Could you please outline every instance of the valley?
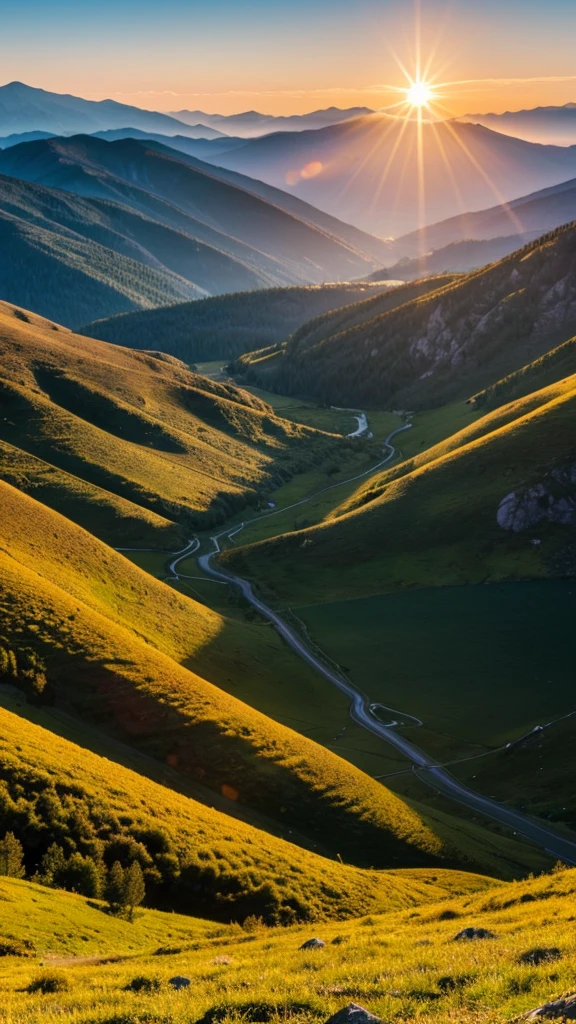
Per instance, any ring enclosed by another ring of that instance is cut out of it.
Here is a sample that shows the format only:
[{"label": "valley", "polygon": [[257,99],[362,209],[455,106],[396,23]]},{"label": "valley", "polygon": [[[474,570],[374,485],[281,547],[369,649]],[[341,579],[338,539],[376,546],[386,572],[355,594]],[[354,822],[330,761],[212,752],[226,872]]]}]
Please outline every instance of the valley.
[{"label": "valley", "polygon": [[[573,16],[540,21],[539,50],[525,48],[541,5],[525,10],[509,68],[501,62],[512,27],[504,6],[472,20],[465,0],[431,43],[430,5],[373,16],[333,4],[327,19],[312,0],[306,10],[205,5],[161,9],[64,11],[56,0],[47,23],[38,9],[26,27],[30,56],[23,58],[19,7],[5,19],[7,69],[18,56],[18,80],[0,86],[0,1016],[4,1024],[505,1024],[574,1018],[576,814],[572,631],[576,591],[576,134],[562,56]],[[549,105],[504,111],[505,96],[554,95]],[[394,48],[400,24],[415,42],[413,58]],[[548,31],[555,37],[553,67],[542,58]],[[494,113],[468,114],[485,100],[494,95]],[[448,31],[451,64],[440,55]]]}]

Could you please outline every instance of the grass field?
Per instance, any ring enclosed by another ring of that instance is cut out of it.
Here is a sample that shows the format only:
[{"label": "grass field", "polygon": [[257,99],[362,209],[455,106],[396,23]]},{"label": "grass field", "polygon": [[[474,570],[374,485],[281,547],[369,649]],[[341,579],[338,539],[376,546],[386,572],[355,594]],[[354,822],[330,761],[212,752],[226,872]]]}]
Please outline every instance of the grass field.
[{"label": "grass field", "polygon": [[[187,1024],[191,1021],[257,1021],[318,1024],[354,1000],[385,1021],[429,1021],[433,1024],[503,1024],[573,988],[576,948],[572,924],[576,910],[576,873],[572,869],[471,894],[463,884],[461,894],[439,900],[428,877],[430,899],[423,905],[314,927],[260,928],[247,932],[237,926],[221,927],[191,919],[141,910],[133,925],[112,919],[80,898],[7,879],[0,883],[4,911],[4,935],[32,940],[36,947],[30,958],[5,957],[0,973],[0,988],[5,1024],[44,1024],[66,1019],[78,1024]],[[32,980],[52,973],[62,979],[62,990],[51,995],[30,994],[25,990]],[[455,935],[468,926],[486,928],[493,936],[483,940],[454,942]],[[126,989],[137,976],[158,984],[157,991],[131,991]],[[522,961],[537,947],[556,951],[539,964]],[[178,974],[191,980],[189,989],[174,993],[167,981]],[[301,952],[299,946],[315,934],[326,943],[325,948]]]},{"label": "grass field", "polygon": [[492,586],[411,591],[339,603],[296,608],[317,644],[347,670],[354,681],[371,699],[420,718],[426,727],[426,740],[420,738],[419,730],[410,733],[414,740],[441,757],[474,754],[472,747],[487,749],[497,747],[560,715],[576,709],[569,638],[576,602],[576,586],[571,580],[519,582]]}]

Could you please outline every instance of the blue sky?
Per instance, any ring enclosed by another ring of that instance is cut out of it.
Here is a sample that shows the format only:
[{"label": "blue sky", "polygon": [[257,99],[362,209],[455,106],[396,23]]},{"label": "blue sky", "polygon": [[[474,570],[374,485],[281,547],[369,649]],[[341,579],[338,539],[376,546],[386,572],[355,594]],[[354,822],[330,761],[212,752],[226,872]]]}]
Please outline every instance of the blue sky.
[{"label": "blue sky", "polygon": [[[310,109],[332,103],[386,105],[382,86],[402,84],[403,77],[392,56],[392,50],[413,70],[414,7],[405,0],[291,0],[290,4],[268,0],[210,0],[209,4],[195,0],[100,0],[98,4],[82,0],[21,0],[3,7],[0,53],[3,81],[18,79],[44,88],[99,98],[108,97],[159,109],[176,109],[185,106],[228,112],[254,106],[274,112]],[[456,112],[507,108],[576,99],[576,63],[572,49],[576,31],[576,0],[451,0],[421,0],[423,53],[437,52],[430,69],[443,81],[476,80],[452,91],[450,101]],[[521,80],[504,84],[501,78]]]}]

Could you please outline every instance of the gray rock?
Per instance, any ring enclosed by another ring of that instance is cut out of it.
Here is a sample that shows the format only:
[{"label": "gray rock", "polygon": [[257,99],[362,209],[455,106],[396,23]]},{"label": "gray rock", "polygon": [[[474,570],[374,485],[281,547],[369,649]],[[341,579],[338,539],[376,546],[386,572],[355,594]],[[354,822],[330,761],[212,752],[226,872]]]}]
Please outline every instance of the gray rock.
[{"label": "gray rock", "polygon": [[570,1020],[576,1018],[576,992],[571,991],[558,999],[543,1005],[523,1015],[523,1020],[548,1019],[555,1019]]},{"label": "gray rock", "polygon": [[481,928],[467,927],[461,931],[454,937],[453,941],[460,941],[484,939],[495,938],[495,934],[487,929]]},{"label": "gray rock", "polygon": [[299,948],[301,950],[316,949],[323,948],[326,944],[325,942],[317,938],[313,938],[303,943]]},{"label": "gray rock", "polygon": [[176,990],[180,990],[189,987],[191,983],[190,979],[184,976],[176,976],[168,980],[169,984]]},{"label": "gray rock", "polygon": [[381,1019],[377,1017],[360,1005],[355,1003],[352,1003],[338,1011],[327,1020],[326,1024],[382,1024]]}]

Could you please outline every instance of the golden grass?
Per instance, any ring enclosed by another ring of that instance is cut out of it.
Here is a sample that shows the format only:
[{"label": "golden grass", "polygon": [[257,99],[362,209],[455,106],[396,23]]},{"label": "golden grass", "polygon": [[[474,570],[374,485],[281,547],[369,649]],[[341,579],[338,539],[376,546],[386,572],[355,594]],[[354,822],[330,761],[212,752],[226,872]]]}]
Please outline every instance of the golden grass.
[{"label": "golden grass", "polygon": [[[435,1024],[503,1024],[574,987],[576,944],[572,926],[576,912],[576,872],[571,870],[501,887],[490,893],[465,895],[415,909],[394,911],[340,923],[243,932],[237,928],[215,929],[191,920],[188,930],[177,914],[167,917],[163,939],[160,916],[145,911],[132,928],[131,941],[124,926],[87,907],[78,897],[50,893],[47,897],[26,883],[5,882],[1,888],[14,936],[37,935],[39,955],[30,959],[7,958],[2,967],[2,1003],[7,1024],[51,1024],[64,1018],[78,1024],[120,1021],[177,1024],[214,1019],[229,1022],[244,1020],[323,1022],[335,1011],[355,1000],[385,1021],[428,1022]],[[29,995],[24,990],[34,976],[57,969],[66,978],[70,990],[47,996]],[[66,955],[74,944],[76,952],[83,952],[82,933],[87,936],[86,946],[106,957],[118,951],[127,958],[116,963],[84,962]],[[520,962],[523,955],[536,947],[557,948],[559,958],[534,966]],[[159,980],[160,990],[150,995],[123,990],[136,975]],[[491,930],[495,938],[455,943],[454,936],[467,925]],[[167,979],[180,974],[191,979],[189,990],[173,993]],[[315,934],[327,943],[325,948],[304,953],[298,947]],[[51,902],[60,933],[60,940],[45,927]],[[155,955],[158,944],[182,949],[166,956]],[[94,938],[94,920],[101,917],[99,940]],[[23,915],[14,913],[14,903],[26,911],[27,930]],[[66,936],[79,925],[80,936]]]},{"label": "golden grass", "polygon": [[[45,811],[46,795],[55,790],[68,814],[79,803],[101,839],[118,834],[144,842],[148,829],[160,830],[169,838],[172,855],[178,857],[177,873],[169,866],[173,898],[182,909],[225,918],[246,917],[251,907],[268,907],[273,919],[305,919],[344,918],[365,912],[412,905],[455,892],[465,892],[495,884],[478,874],[436,869],[402,872],[365,870],[322,857],[156,783],[104,757],[98,756],[0,707],[0,758],[3,782],[0,786],[0,804],[18,832],[24,798],[33,809],[30,818],[44,820],[48,845],[54,831],[56,838],[66,830],[64,817],[57,826]],[[2,909],[0,935],[13,934],[18,925],[16,907]],[[36,869],[33,853],[27,853],[30,874]],[[167,873],[161,857],[156,864],[163,874]],[[33,841],[33,829],[29,825],[29,844]]]}]

